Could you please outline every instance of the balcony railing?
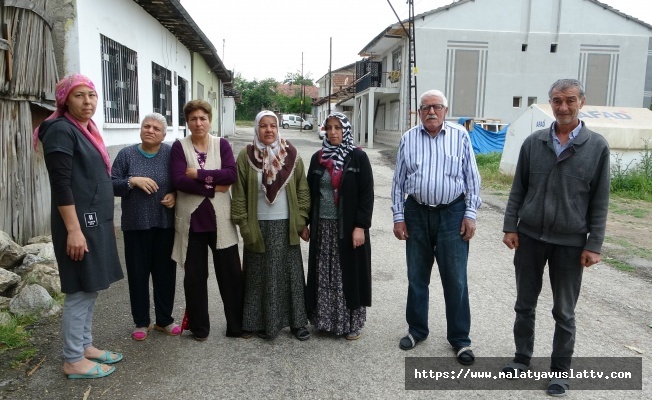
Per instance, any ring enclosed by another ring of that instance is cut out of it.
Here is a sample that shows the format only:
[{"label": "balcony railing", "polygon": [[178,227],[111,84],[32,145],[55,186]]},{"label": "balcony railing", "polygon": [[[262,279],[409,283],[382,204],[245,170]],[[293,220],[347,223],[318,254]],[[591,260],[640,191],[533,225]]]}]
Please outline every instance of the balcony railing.
[{"label": "balcony railing", "polygon": [[361,92],[371,87],[394,88],[399,88],[401,81],[401,76],[400,71],[388,71],[375,76],[369,73],[366,74],[360,78],[355,82],[356,88],[356,93]]}]

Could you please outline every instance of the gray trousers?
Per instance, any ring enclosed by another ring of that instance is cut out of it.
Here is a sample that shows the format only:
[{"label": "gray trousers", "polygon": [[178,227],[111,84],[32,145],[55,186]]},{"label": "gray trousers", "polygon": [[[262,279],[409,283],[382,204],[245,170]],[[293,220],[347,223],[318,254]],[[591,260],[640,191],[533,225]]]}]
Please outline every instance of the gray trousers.
[{"label": "gray trousers", "polygon": [[63,356],[64,362],[71,363],[77,362],[84,359],[84,349],[92,345],[92,322],[95,303],[99,292],[86,292],[80,291],[71,294],[67,294],[63,305],[62,320]]},{"label": "gray trousers", "polygon": [[514,325],[514,335],[516,351],[514,361],[528,365],[533,354],[535,333],[535,319],[537,302],[542,286],[544,268],[547,262],[549,269],[549,278],[552,290],[553,302],[552,314],[555,321],[555,327],[551,358],[551,371],[569,372],[574,349],[576,328],[575,323],[575,308],[579,296],[583,271],[581,260],[582,247],[563,246],[543,242],[519,233],[519,246],[515,253],[514,259],[517,295],[515,306],[516,318]]}]

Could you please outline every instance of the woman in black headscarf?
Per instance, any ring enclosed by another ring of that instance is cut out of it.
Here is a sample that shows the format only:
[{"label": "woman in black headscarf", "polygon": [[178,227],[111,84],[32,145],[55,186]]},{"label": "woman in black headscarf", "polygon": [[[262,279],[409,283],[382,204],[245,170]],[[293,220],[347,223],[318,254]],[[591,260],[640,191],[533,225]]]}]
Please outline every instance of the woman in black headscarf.
[{"label": "woman in black headscarf", "polygon": [[359,339],[366,317],[366,307],[371,305],[371,252],[369,236],[374,202],[373,177],[370,162],[365,152],[353,145],[352,127],[346,116],[335,111],[327,117],[324,123],[326,131],[322,149],[312,156],[307,177],[312,201],[309,224],[309,233],[305,232],[304,240],[310,238],[309,264],[306,294],[306,304],[311,324],[321,331],[331,332],[351,340]]}]

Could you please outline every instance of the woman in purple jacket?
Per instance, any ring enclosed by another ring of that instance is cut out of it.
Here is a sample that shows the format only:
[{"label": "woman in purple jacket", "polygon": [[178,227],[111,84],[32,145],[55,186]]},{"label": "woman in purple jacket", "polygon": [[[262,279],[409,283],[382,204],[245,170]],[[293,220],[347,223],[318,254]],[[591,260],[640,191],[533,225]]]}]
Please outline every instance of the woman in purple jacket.
[{"label": "woman in purple jacket", "polygon": [[208,102],[201,100],[192,100],[184,106],[184,113],[191,135],[173,143],[171,155],[171,178],[177,193],[175,212],[175,237],[172,258],[185,267],[184,286],[186,302],[186,314],[182,328],[190,330],[197,341],[207,340],[210,329],[207,282],[208,274],[208,249],[212,251],[215,271],[223,303],[226,320],[226,336],[237,337],[242,335],[242,319],[244,295],[244,283],[237,243],[238,239],[237,232],[230,216],[231,199],[228,188],[236,181],[237,170],[231,147],[227,140],[210,135],[212,108]]}]

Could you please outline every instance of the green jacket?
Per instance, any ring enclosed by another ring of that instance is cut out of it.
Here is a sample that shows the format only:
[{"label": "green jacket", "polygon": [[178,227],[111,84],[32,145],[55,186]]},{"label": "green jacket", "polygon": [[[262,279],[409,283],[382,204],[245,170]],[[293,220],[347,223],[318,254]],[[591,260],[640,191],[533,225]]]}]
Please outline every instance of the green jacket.
[{"label": "green jacket", "polygon": [[[232,188],[231,215],[232,221],[239,226],[245,249],[257,253],[265,253],[265,248],[263,239],[257,218],[258,202],[258,171],[251,166],[248,160],[247,148],[241,150],[236,160],[238,178]],[[310,208],[310,195],[303,162],[297,153],[294,172],[285,186],[288,199],[290,224],[289,241],[291,245],[299,245],[301,232],[306,225]]]}]

